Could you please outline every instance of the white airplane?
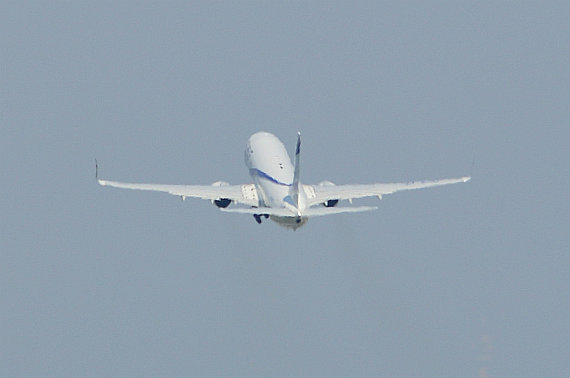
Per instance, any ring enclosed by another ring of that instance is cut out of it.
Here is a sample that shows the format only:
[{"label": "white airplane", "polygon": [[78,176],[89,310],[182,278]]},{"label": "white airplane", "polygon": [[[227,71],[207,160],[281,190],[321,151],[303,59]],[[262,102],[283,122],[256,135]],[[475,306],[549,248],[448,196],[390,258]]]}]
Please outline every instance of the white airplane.
[{"label": "white airplane", "polygon": [[[193,197],[209,200],[224,212],[252,214],[257,223],[262,223],[262,217],[269,218],[282,226],[295,230],[305,224],[310,217],[334,214],[375,210],[376,206],[342,207],[335,207],[340,200],[347,200],[351,203],[353,198],[376,197],[382,200],[382,196],[403,190],[418,189],[465,182],[469,181],[470,177],[402,183],[390,183],[338,185],[325,181],[317,185],[305,185],[300,183],[300,149],[301,141],[299,132],[296,146],[294,165],[293,165],[282,142],[275,136],[267,132],[257,132],[249,138],[245,152],[245,162],[254,183],[239,185],[231,185],[225,182],[219,181],[209,185],[177,185],[126,183],[99,179],[97,161],[96,165],[96,177],[99,185],[119,188],[165,192],[182,198]],[[241,207],[229,207],[230,204],[245,205]]]}]

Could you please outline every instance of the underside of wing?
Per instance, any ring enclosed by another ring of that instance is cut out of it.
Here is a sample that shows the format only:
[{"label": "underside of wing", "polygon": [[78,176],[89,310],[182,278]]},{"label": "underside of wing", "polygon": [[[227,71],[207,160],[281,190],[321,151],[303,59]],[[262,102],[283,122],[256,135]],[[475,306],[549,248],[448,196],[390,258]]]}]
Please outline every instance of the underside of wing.
[{"label": "underside of wing", "polygon": [[179,185],[157,184],[131,183],[97,179],[98,183],[103,186],[107,186],[124,189],[164,192],[170,194],[182,197],[184,199],[187,197],[199,198],[213,201],[222,200],[229,200],[233,202],[250,206],[257,206],[259,202],[254,184],[234,185],[229,185],[220,183],[211,185]]},{"label": "underside of wing", "polygon": [[446,185],[466,182],[470,180],[470,177],[457,178],[428,181],[418,181],[403,183],[389,183],[367,184],[337,185],[328,184],[326,185],[312,185],[304,187],[307,194],[309,205],[324,203],[331,200],[349,200],[357,198],[370,197],[377,197],[381,199],[383,195],[389,194],[404,190],[409,190],[427,188]]}]

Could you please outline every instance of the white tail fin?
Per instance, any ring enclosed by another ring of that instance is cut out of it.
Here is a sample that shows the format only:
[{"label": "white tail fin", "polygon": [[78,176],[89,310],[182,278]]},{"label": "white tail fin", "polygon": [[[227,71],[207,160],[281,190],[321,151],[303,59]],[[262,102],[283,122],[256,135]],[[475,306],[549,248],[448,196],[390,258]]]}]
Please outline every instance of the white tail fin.
[{"label": "white tail fin", "polygon": [[299,177],[300,179],[300,157],[301,135],[298,131],[298,136],[295,153],[294,164],[294,176],[293,183],[290,189],[290,195],[296,208],[299,209],[299,200],[300,182]]}]

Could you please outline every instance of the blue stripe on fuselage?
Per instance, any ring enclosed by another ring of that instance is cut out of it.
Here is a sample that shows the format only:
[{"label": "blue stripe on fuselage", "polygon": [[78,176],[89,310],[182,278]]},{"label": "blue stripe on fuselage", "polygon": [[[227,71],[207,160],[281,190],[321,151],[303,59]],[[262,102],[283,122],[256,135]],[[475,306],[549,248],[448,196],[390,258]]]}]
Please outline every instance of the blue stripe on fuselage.
[{"label": "blue stripe on fuselage", "polygon": [[258,169],[252,168],[250,170],[250,175],[254,175],[253,174],[257,175],[257,176],[268,180],[279,185],[286,186],[291,186],[291,184],[284,183],[277,180],[271,176],[264,172]]}]

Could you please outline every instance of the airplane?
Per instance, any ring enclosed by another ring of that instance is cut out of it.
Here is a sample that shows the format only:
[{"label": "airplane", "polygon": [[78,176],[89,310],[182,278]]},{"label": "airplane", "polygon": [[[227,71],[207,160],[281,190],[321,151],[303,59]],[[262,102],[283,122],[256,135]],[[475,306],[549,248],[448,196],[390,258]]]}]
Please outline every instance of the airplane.
[{"label": "airplane", "polygon": [[470,180],[470,176],[430,181],[418,181],[403,183],[387,183],[336,185],[329,181],[324,181],[316,185],[306,185],[301,183],[300,176],[301,135],[298,131],[293,165],[282,142],[274,134],[262,131],[252,135],[248,140],[245,151],[245,162],[253,183],[234,185],[219,180],[211,185],[181,185],[130,183],[99,179],[98,165],[96,160],[96,179],[101,186],[108,186],[117,188],[164,192],[181,197],[183,201],[188,197],[199,198],[209,200],[223,212],[232,213],[251,214],[258,224],[262,223],[262,218],[269,219],[286,228],[295,230],[304,225],[312,217],[343,213],[351,213],[375,210],[377,206],[348,206],[336,207],[340,200],[348,200],[351,205],[354,198],[375,197],[381,199],[385,195],[404,190],[419,189],[466,182]]}]

